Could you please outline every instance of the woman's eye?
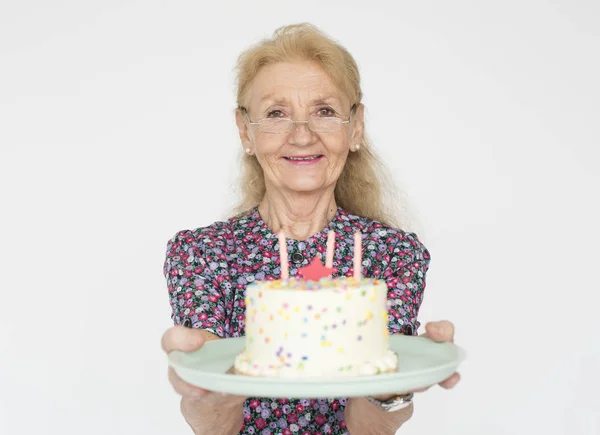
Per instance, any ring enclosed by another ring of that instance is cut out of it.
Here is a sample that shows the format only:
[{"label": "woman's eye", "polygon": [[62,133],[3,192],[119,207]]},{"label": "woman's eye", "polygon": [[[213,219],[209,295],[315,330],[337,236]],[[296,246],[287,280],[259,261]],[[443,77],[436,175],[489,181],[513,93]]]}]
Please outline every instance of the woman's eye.
[{"label": "woman's eye", "polygon": [[282,117],[284,116],[282,111],[280,110],[273,110],[269,112],[268,111],[267,117],[270,118],[277,118]]},{"label": "woman's eye", "polygon": [[336,115],[336,113],[334,109],[327,107],[325,107],[318,110],[318,115],[326,117],[331,117]]}]

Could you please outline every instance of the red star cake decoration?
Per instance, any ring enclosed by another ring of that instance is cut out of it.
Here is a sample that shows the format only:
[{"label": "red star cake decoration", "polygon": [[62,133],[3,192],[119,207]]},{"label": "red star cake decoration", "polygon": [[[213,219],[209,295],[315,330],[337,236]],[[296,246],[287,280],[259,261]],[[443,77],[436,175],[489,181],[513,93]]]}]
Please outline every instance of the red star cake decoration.
[{"label": "red star cake decoration", "polygon": [[329,268],[324,266],[318,256],[317,254],[312,260],[308,266],[302,267],[297,271],[302,274],[302,277],[306,280],[318,281],[322,278],[327,277],[336,272],[337,272],[337,268]]}]

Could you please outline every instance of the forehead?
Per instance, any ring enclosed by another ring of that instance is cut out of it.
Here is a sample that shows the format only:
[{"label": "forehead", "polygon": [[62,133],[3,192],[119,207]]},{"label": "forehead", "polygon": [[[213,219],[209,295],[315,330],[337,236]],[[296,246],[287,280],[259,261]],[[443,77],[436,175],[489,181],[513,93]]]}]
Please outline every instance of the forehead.
[{"label": "forehead", "polygon": [[331,104],[347,104],[347,99],[338,89],[331,78],[316,61],[305,61],[296,63],[277,63],[266,66],[261,69],[251,84],[249,91],[249,101],[251,106],[262,106],[270,104],[286,102],[290,103],[297,102],[301,104],[309,104],[313,102],[327,102]]}]

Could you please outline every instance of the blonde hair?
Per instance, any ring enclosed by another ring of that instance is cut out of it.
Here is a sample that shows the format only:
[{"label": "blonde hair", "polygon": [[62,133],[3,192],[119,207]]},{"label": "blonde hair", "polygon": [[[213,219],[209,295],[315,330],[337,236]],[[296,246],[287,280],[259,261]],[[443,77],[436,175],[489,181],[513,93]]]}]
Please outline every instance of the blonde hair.
[{"label": "blonde hair", "polygon": [[[236,64],[237,80],[237,109],[246,109],[248,93],[252,81],[262,67],[276,63],[310,60],[318,62],[334,83],[349,99],[355,108],[360,104],[363,96],[360,84],[360,76],[357,64],[351,54],[342,46],[310,23],[301,23],[277,28],[272,37],[261,41],[241,53]],[[405,202],[398,202],[398,192],[395,188],[390,175],[374,151],[365,131],[359,152],[350,152],[335,189],[335,199],[338,205],[353,214],[376,220],[385,224],[406,230],[410,223]],[[242,169],[239,188],[242,199],[233,212],[240,213],[257,206],[261,201],[266,191],[263,170],[255,157],[242,153]]]}]

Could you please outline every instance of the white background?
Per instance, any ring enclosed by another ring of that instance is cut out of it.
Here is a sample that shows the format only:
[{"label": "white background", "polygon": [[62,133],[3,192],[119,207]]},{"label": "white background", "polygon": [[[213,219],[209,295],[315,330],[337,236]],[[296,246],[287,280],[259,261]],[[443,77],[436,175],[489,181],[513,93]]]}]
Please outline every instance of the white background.
[{"label": "white background", "polygon": [[178,230],[206,225],[222,217],[231,204],[239,147],[232,114],[235,106],[232,68],[238,52],[282,25],[309,20],[343,43],[358,60],[363,76],[368,131],[408,196],[419,222],[418,233],[433,255],[420,321],[448,318],[456,323],[458,341],[470,355],[462,368],[463,380],[453,392],[435,388],[417,397],[414,418],[398,432],[404,434],[600,434],[598,307],[599,195],[600,7],[597,1],[424,2],[334,1],[271,2],[267,1],[2,1],[0,6],[0,271],[0,434],[189,434],[166,376],[166,360],[158,341],[171,322],[162,264],[167,240]]}]

